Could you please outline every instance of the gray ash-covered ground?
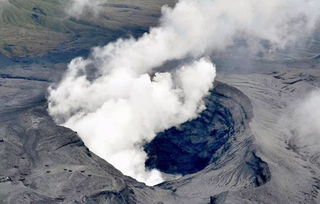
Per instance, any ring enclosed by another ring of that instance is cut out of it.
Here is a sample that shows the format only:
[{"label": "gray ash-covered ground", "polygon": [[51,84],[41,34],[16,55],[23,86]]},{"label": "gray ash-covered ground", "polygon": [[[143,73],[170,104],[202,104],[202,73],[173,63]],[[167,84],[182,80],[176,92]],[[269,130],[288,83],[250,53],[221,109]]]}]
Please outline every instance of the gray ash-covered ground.
[{"label": "gray ash-covered ground", "polygon": [[[75,132],[56,125],[47,113],[46,95],[48,86],[59,81],[67,66],[65,62],[74,56],[54,53],[39,57],[11,58],[0,56],[0,203],[168,203],[316,203],[320,203],[320,177],[319,152],[309,152],[300,147],[287,134],[286,128],[279,120],[289,112],[288,107],[298,98],[303,98],[309,91],[320,88],[319,53],[318,39],[310,50],[298,50],[303,58],[297,58],[297,53],[285,55],[292,59],[281,61],[281,55],[275,60],[247,60],[245,53],[238,58],[234,51],[217,57],[218,73],[218,81],[206,100],[207,108],[198,118],[158,134],[156,138],[145,146],[148,156],[147,167],[160,169],[165,173],[184,174],[177,179],[164,182],[152,188],[124,175],[105,161],[90,152]],[[72,53],[88,54],[81,47]],[[61,56],[65,63],[57,63]],[[132,30],[140,31],[138,26]]]},{"label": "gray ash-covered ground", "polygon": [[[164,183],[162,187],[149,187],[123,175],[106,162],[96,156],[87,149],[75,132],[56,125],[46,112],[46,102],[45,98],[46,88],[54,79],[53,75],[47,75],[42,72],[38,75],[34,72],[34,78],[28,77],[30,71],[39,71],[44,68],[37,67],[20,74],[9,72],[0,79],[2,97],[1,95],[2,104],[7,104],[0,109],[1,117],[0,125],[1,135],[0,145],[1,169],[0,196],[5,203],[26,203],[35,202],[68,203],[72,202],[91,203],[102,203],[106,202],[117,203],[133,203],[137,202],[148,203],[159,201],[176,202],[172,193],[176,192],[175,181]],[[232,128],[227,149],[231,150],[237,137],[247,132],[246,128],[252,116],[250,101],[239,90],[218,82],[212,92],[212,99],[207,99],[213,103],[224,103],[223,111],[227,112],[235,124]],[[259,175],[261,170],[268,172],[268,165],[261,165],[262,161],[250,150],[244,147],[241,151],[245,150],[244,159],[238,164],[245,169],[247,185],[252,186],[261,185],[269,180]],[[220,154],[224,155],[226,150],[223,146],[220,152],[212,155],[212,164],[207,167],[221,168],[218,163],[227,161]],[[251,140],[248,136],[247,146],[251,146]],[[208,200],[210,196],[196,198]],[[194,179],[187,178],[186,182]],[[182,176],[177,183],[181,183]],[[208,111],[203,113],[210,115]],[[193,148],[192,144],[188,147]]]},{"label": "gray ash-covered ground", "polygon": [[[231,135],[224,135],[228,140],[215,146],[215,137],[203,137],[211,131],[205,130],[199,141],[189,138],[190,134],[186,134],[185,140],[179,140],[183,145],[180,149],[189,148],[190,153],[210,156],[210,161],[205,166],[175,180],[165,182],[155,187],[149,187],[123,175],[105,161],[97,157],[86,148],[75,132],[56,125],[46,112],[46,88],[60,77],[63,69],[38,66],[7,68],[1,70],[0,85],[1,102],[0,115],[0,196],[3,203],[51,203],[103,203],[107,202],[116,203],[208,203],[213,200],[217,203],[269,202],[276,203],[318,203],[319,166],[314,163],[316,154],[310,157],[296,149],[288,148],[288,141],[283,135],[283,127],[275,123],[286,111],[286,107],[296,98],[319,86],[320,75],[317,69],[284,69],[280,72],[233,74],[220,72],[217,79],[224,83],[217,83],[212,93],[213,103],[220,104],[213,110],[219,110],[212,120],[220,119],[221,112],[231,117],[226,121],[233,123],[233,127],[229,129],[221,123],[222,132],[226,132]],[[188,142],[203,145],[212,144],[212,154],[195,146],[185,147]],[[185,130],[194,123],[200,127],[206,118],[200,118],[186,123]],[[177,143],[177,139],[169,135],[173,142]],[[177,129],[181,135],[184,129]],[[215,132],[220,128],[214,125]],[[208,110],[202,114],[209,114]],[[221,145],[220,149],[215,148]]]}]

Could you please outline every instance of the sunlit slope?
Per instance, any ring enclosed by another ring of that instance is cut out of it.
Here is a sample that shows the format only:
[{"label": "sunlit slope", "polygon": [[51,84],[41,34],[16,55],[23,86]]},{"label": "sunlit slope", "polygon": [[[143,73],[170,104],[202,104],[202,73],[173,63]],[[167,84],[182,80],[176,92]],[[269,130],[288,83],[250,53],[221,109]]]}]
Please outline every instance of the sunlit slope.
[{"label": "sunlit slope", "polygon": [[142,28],[146,28],[156,23],[160,13],[160,6],[168,3],[172,5],[173,1],[169,0],[154,1],[150,0],[145,1],[133,0],[113,0],[107,1],[101,0],[99,7],[99,13],[95,15],[91,12],[85,12],[80,16],[75,17],[70,15],[67,9],[71,7],[71,0],[7,0],[0,3],[0,53],[4,55],[12,57],[33,56],[38,56],[45,55],[48,51],[71,50],[86,48],[104,43],[130,31],[137,32]]}]

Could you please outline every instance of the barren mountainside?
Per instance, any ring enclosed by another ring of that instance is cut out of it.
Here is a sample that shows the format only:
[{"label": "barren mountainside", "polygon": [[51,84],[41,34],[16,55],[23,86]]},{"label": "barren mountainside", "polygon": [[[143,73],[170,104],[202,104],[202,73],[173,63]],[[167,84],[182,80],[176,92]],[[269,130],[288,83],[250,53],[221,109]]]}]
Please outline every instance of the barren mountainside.
[{"label": "barren mountainside", "polygon": [[[166,0],[110,0],[99,3],[100,12],[94,14],[93,9],[78,15],[67,13],[72,1],[56,0],[0,0],[0,203],[140,203],[169,204],[174,203],[195,204],[290,203],[320,203],[320,151],[315,141],[313,146],[303,140],[307,138],[319,138],[315,132],[301,139],[299,135],[301,129],[292,108],[297,106],[300,100],[309,98],[309,93],[320,88],[319,54],[320,55],[319,32],[315,33],[311,40],[295,49],[280,50],[262,55],[258,54],[250,55],[250,49],[237,44],[210,56],[217,66],[217,76],[209,93],[204,99],[205,108],[197,117],[158,133],[151,141],[145,141],[141,148],[146,152],[147,158],[144,165],[148,169],[156,169],[164,173],[166,181],[154,186],[149,186],[123,174],[113,166],[88,149],[76,131],[57,125],[48,112],[48,87],[54,83],[55,87],[67,69],[67,63],[76,56],[89,56],[91,47],[105,44],[120,37],[141,36],[151,26],[158,25],[162,5],[167,4],[172,7],[176,1]],[[171,60],[157,69],[161,71],[167,70],[177,62]],[[189,61],[188,57],[180,61]]]}]

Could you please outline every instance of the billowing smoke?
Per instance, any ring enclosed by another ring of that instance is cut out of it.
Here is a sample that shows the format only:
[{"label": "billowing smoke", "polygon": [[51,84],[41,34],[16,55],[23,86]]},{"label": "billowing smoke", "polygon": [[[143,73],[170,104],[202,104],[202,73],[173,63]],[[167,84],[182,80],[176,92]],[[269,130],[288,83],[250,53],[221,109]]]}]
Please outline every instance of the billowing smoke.
[{"label": "billowing smoke", "polygon": [[[215,74],[214,66],[205,58],[183,66],[173,73],[157,73],[152,77],[148,74],[138,74],[126,67],[113,69],[110,73],[99,77],[92,82],[88,80],[86,75],[79,76],[79,72],[85,72],[88,61],[78,58],[71,62],[67,76],[56,90],[50,90],[49,109],[51,114],[62,121],[66,121],[64,125],[78,131],[87,146],[98,155],[105,159],[126,174],[151,184],[162,182],[161,174],[155,170],[150,172],[145,171],[144,166],[146,155],[141,148],[142,142],[152,140],[156,133],[195,117],[204,107],[201,100],[208,92],[212,85]],[[60,101],[65,99],[65,102]]]},{"label": "billowing smoke", "polygon": [[[319,107],[320,101],[320,91],[316,90],[307,95],[304,99],[295,104],[294,108],[291,112],[288,122],[289,129],[291,132],[292,137],[290,138],[295,146],[295,148],[298,148],[298,151],[307,152],[313,154],[320,154],[320,111]],[[317,161],[320,162],[320,160]]]},{"label": "billowing smoke", "polygon": [[85,16],[88,14],[95,16],[99,13],[100,10],[99,5],[101,2],[105,2],[107,0],[71,0],[71,4],[66,11],[70,16],[77,18],[82,18],[80,17]]},{"label": "billowing smoke", "polygon": [[[77,131],[88,147],[92,151],[112,164],[124,173],[148,184],[155,184],[164,180],[157,170],[149,171],[145,170],[144,163],[146,155],[142,149],[143,143],[152,140],[157,133],[196,117],[205,108],[202,99],[208,94],[215,76],[215,67],[206,56],[222,50],[234,44],[235,39],[245,39],[249,42],[268,42],[272,48],[282,48],[296,41],[313,30],[319,15],[320,1],[316,0],[270,0],[266,1],[256,0],[180,0],[174,8],[163,6],[159,27],[151,28],[149,32],[137,39],[120,39],[105,46],[94,48],[90,57],[86,59],[76,58],[70,63],[69,68],[61,82],[56,86],[52,86],[49,90],[49,111],[58,123]],[[162,73],[155,73],[157,68],[170,60],[182,61],[180,65],[170,72]]]}]

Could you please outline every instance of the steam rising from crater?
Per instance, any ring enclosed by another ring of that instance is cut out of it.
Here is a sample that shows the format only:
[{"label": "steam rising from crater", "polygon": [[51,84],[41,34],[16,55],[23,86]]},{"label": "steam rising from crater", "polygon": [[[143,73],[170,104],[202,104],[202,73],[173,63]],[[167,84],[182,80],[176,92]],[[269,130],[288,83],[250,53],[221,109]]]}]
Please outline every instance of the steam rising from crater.
[{"label": "steam rising from crater", "polygon": [[[302,100],[294,104],[294,110],[291,110],[290,115],[287,120],[288,120],[288,126],[290,131],[291,129],[291,134],[287,134],[292,136],[291,138],[298,149],[309,152],[313,154],[320,154],[320,112],[319,108],[320,100],[320,90],[315,90],[310,93]],[[317,160],[320,162],[320,159]]]},{"label": "steam rising from crater", "polygon": [[[69,68],[61,82],[56,86],[52,86],[49,90],[49,111],[58,123],[77,131],[91,151],[108,161],[125,174],[151,185],[163,181],[161,173],[156,170],[149,171],[145,170],[144,165],[146,155],[140,146],[145,142],[152,140],[158,132],[192,119],[196,117],[204,108],[203,99],[208,93],[215,77],[215,67],[207,57],[213,53],[221,51],[232,45],[236,39],[240,38],[252,42],[266,41],[271,45],[271,49],[284,47],[297,41],[312,31],[319,16],[320,1],[316,0],[214,0],[180,0],[174,8],[163,7],[159,27],[151,28],[149,32],[138,38],[120,39],[105,46],[94,48],[90,57],[86,59],[76,58],[70,63]],[[171,60],[180,60],[181,64],[169,72],[163,73],[155,73],[156,68]],[[194,59],[188,63],[183,62],[187,59]]]}]

